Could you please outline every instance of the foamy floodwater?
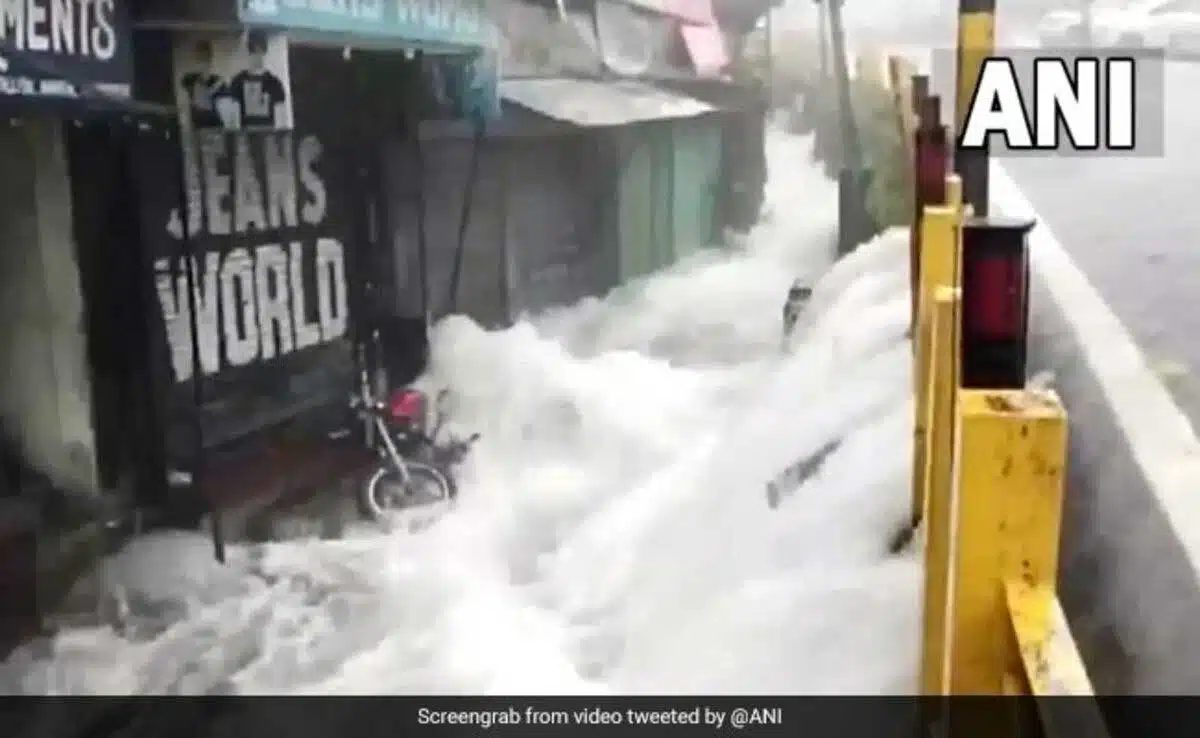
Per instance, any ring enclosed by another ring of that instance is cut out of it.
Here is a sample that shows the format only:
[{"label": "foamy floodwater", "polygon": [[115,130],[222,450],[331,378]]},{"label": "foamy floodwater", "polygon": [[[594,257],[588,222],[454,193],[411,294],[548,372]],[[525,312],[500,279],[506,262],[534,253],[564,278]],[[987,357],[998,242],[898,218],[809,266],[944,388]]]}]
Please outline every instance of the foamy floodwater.
[{"label": "foamy floodwater", "polygon": [[[464,473],[460,508],[421,536],[360,531],[346,539],[234,547],[228,566],[213,564],[207,540],[192,534],[162,532],[131,544],[97,572],[109,589],[126,593],[125,628],[78,628],[16,654],[0,668],[0,685],[27,693],[418,693],[485,694],[650,693],[889,693],[915,690],[919,567],[913,559],[886,556],[887,537],[908,508],[910,417],[905,234],[889,233],[829,271],[836,209],[835,189],[808,162],[808,141],[776,134],[769,138],[769,215],[742,245],[701,255],[610,296],[493,333],[462,319],[447,320],[437,331],[429,385],[455,389],[454,424],[484,435]],[[841,445],[774,511],[765,502],[764,485],[784,468],[835,440]],[[795,275],[815,281],[822,274],[791,348],[780,354],[781,300]]]}]

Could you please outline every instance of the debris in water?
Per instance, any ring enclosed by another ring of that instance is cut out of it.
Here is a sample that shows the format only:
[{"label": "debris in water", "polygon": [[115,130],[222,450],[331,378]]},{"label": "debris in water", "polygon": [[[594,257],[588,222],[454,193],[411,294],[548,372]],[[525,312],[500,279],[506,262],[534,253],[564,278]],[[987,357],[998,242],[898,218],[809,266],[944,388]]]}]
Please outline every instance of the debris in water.
[{"label": "debris in water", "polygon": [[819,470],[829,456],[837,450],[842,444],[842,438],[836,438],[826,443],[812,454],[797,462],[785,470],[766,486],[766,495],[769,508],[776,509],[783,498],[784,491],[792,491],[800,487]]},{"label": "debris in water", "polygon": [[797,324],[801,311],[812,295],[812,288],[803,284],[800,280],[795,280],[790,287],[783,306],[783,326],[781,344],[782,349],[785,350]]},{"label": "debris in water", "polygon": [[889,555],[897,555],[909,551],[917,537],[916,533],[920,530],[921,520],[907,521],[895,531],[889,539],[888,550]]}]

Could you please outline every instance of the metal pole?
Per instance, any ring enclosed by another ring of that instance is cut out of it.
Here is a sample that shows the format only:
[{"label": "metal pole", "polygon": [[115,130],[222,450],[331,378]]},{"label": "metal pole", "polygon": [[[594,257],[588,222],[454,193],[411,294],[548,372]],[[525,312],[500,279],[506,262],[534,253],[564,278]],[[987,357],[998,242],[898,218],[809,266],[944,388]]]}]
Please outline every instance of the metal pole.
[{"label": "metal pole", "polygon": [[177,196],[181,227],[180,250],[184,260],[191,350],[192,375],[191,379],[192,399],[191,417],[193,430],[191,481],[193,494],[200,494],[209,508],[212,541],[215,559],[222,564],[226,563],[226,543],[222,507],[205,496],[206,446],[204,435],[204,381],[199,334],[197,258],[196,245],[190,227],[192,208],[187,167],[190,146],[199,146],[195,132],[187,135],[177,119],[170,130],[179,151],[179,167],[177,171]]},{"label": "metal pole", "polygon": [[1094,19],[1093,14],[1094,4],[1094,0],[1083,0],[1081,12],[1082,32],[1082,44],[1085,49],[1090,49],[1093,45],[1093,27]]},{"label": "metal pole", "polygon": [[833,66],[837,88],[838,102],[842,133],[843,155],[843,169],[855,172],[862,171],[862,159],[860,142],[856,122],[854,116],[843,23],[841,13],[842,0],[827,0],[830,29],[830,44],[834,62]]},{"label": "metal pole", "polygon": [[834,78],[837,88],[842,150],[841,168],[838,179],[839,194],[838,215],[839,226],[838,255],[844,255],[877,233],[867,205],[868,174],[865,170],[860,138],[854,113],[843,22],[841,12],[843,0],[824,0],[827,5]]},{"label": "metal pole", "polygon": [[[955,131],[956,135],[963,130],[967,109],[978,81],[983,61],[994,53],[996,0],[959,0],[957,48],[957,77]],[[979,150],[965,150],[955,145],[955,167],[963,182],[964,201],[972,206],[976,215],[984,216],[988,213],[989,187],[989,152],[986,147]]]},{"label": "metal pole", "polygon": [[819,72],[819,88],[821,95],[828,88],[829,80],[829,25],[827,4],[819,2],[818,37]]}]

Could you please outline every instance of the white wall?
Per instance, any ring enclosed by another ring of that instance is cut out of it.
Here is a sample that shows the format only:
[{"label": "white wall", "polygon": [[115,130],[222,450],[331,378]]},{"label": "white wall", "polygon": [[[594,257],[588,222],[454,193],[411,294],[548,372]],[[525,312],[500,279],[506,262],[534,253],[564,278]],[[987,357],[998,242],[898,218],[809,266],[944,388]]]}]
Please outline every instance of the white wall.
[{"label": "white wall", "polygon": [[29,461],[59,484],[75,491],[95,491],[97,480],[82,296],[72,232],[72,215],[65,147],[59,121],[30,119],[11,127],[0,121],[0,162],[4,162],[0,183],[0,419],[9,431],[15,433]]}]

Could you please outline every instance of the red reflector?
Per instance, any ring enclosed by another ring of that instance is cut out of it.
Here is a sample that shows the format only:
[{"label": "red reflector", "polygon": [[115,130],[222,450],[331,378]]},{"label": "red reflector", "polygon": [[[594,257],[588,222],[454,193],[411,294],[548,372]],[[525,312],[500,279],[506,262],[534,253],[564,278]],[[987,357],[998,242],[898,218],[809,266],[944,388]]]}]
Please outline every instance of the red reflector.
[{"label": "red reflector", "polygon": [[974,338],[1001,340],[1014,340],[1020,338],[1023,332],[1024,312],[1024,266],[1019,258],[999,254],[973,257],[966,269],[963,293],[965,330]]},{"label": "red reflector", "polygon": [[422,421],[424,416],[425,395],[420,391],[406,388],[393,392],[389,399],[389,411],[393,420],[415,423]]},{"label": "red reflector", "polygon": [[945,202],[945,178],[948,171],[948,155],[943,137],[937,132],[918,132],[916,139],[916,154],[918,197],[922,203],[939,205]]}]

